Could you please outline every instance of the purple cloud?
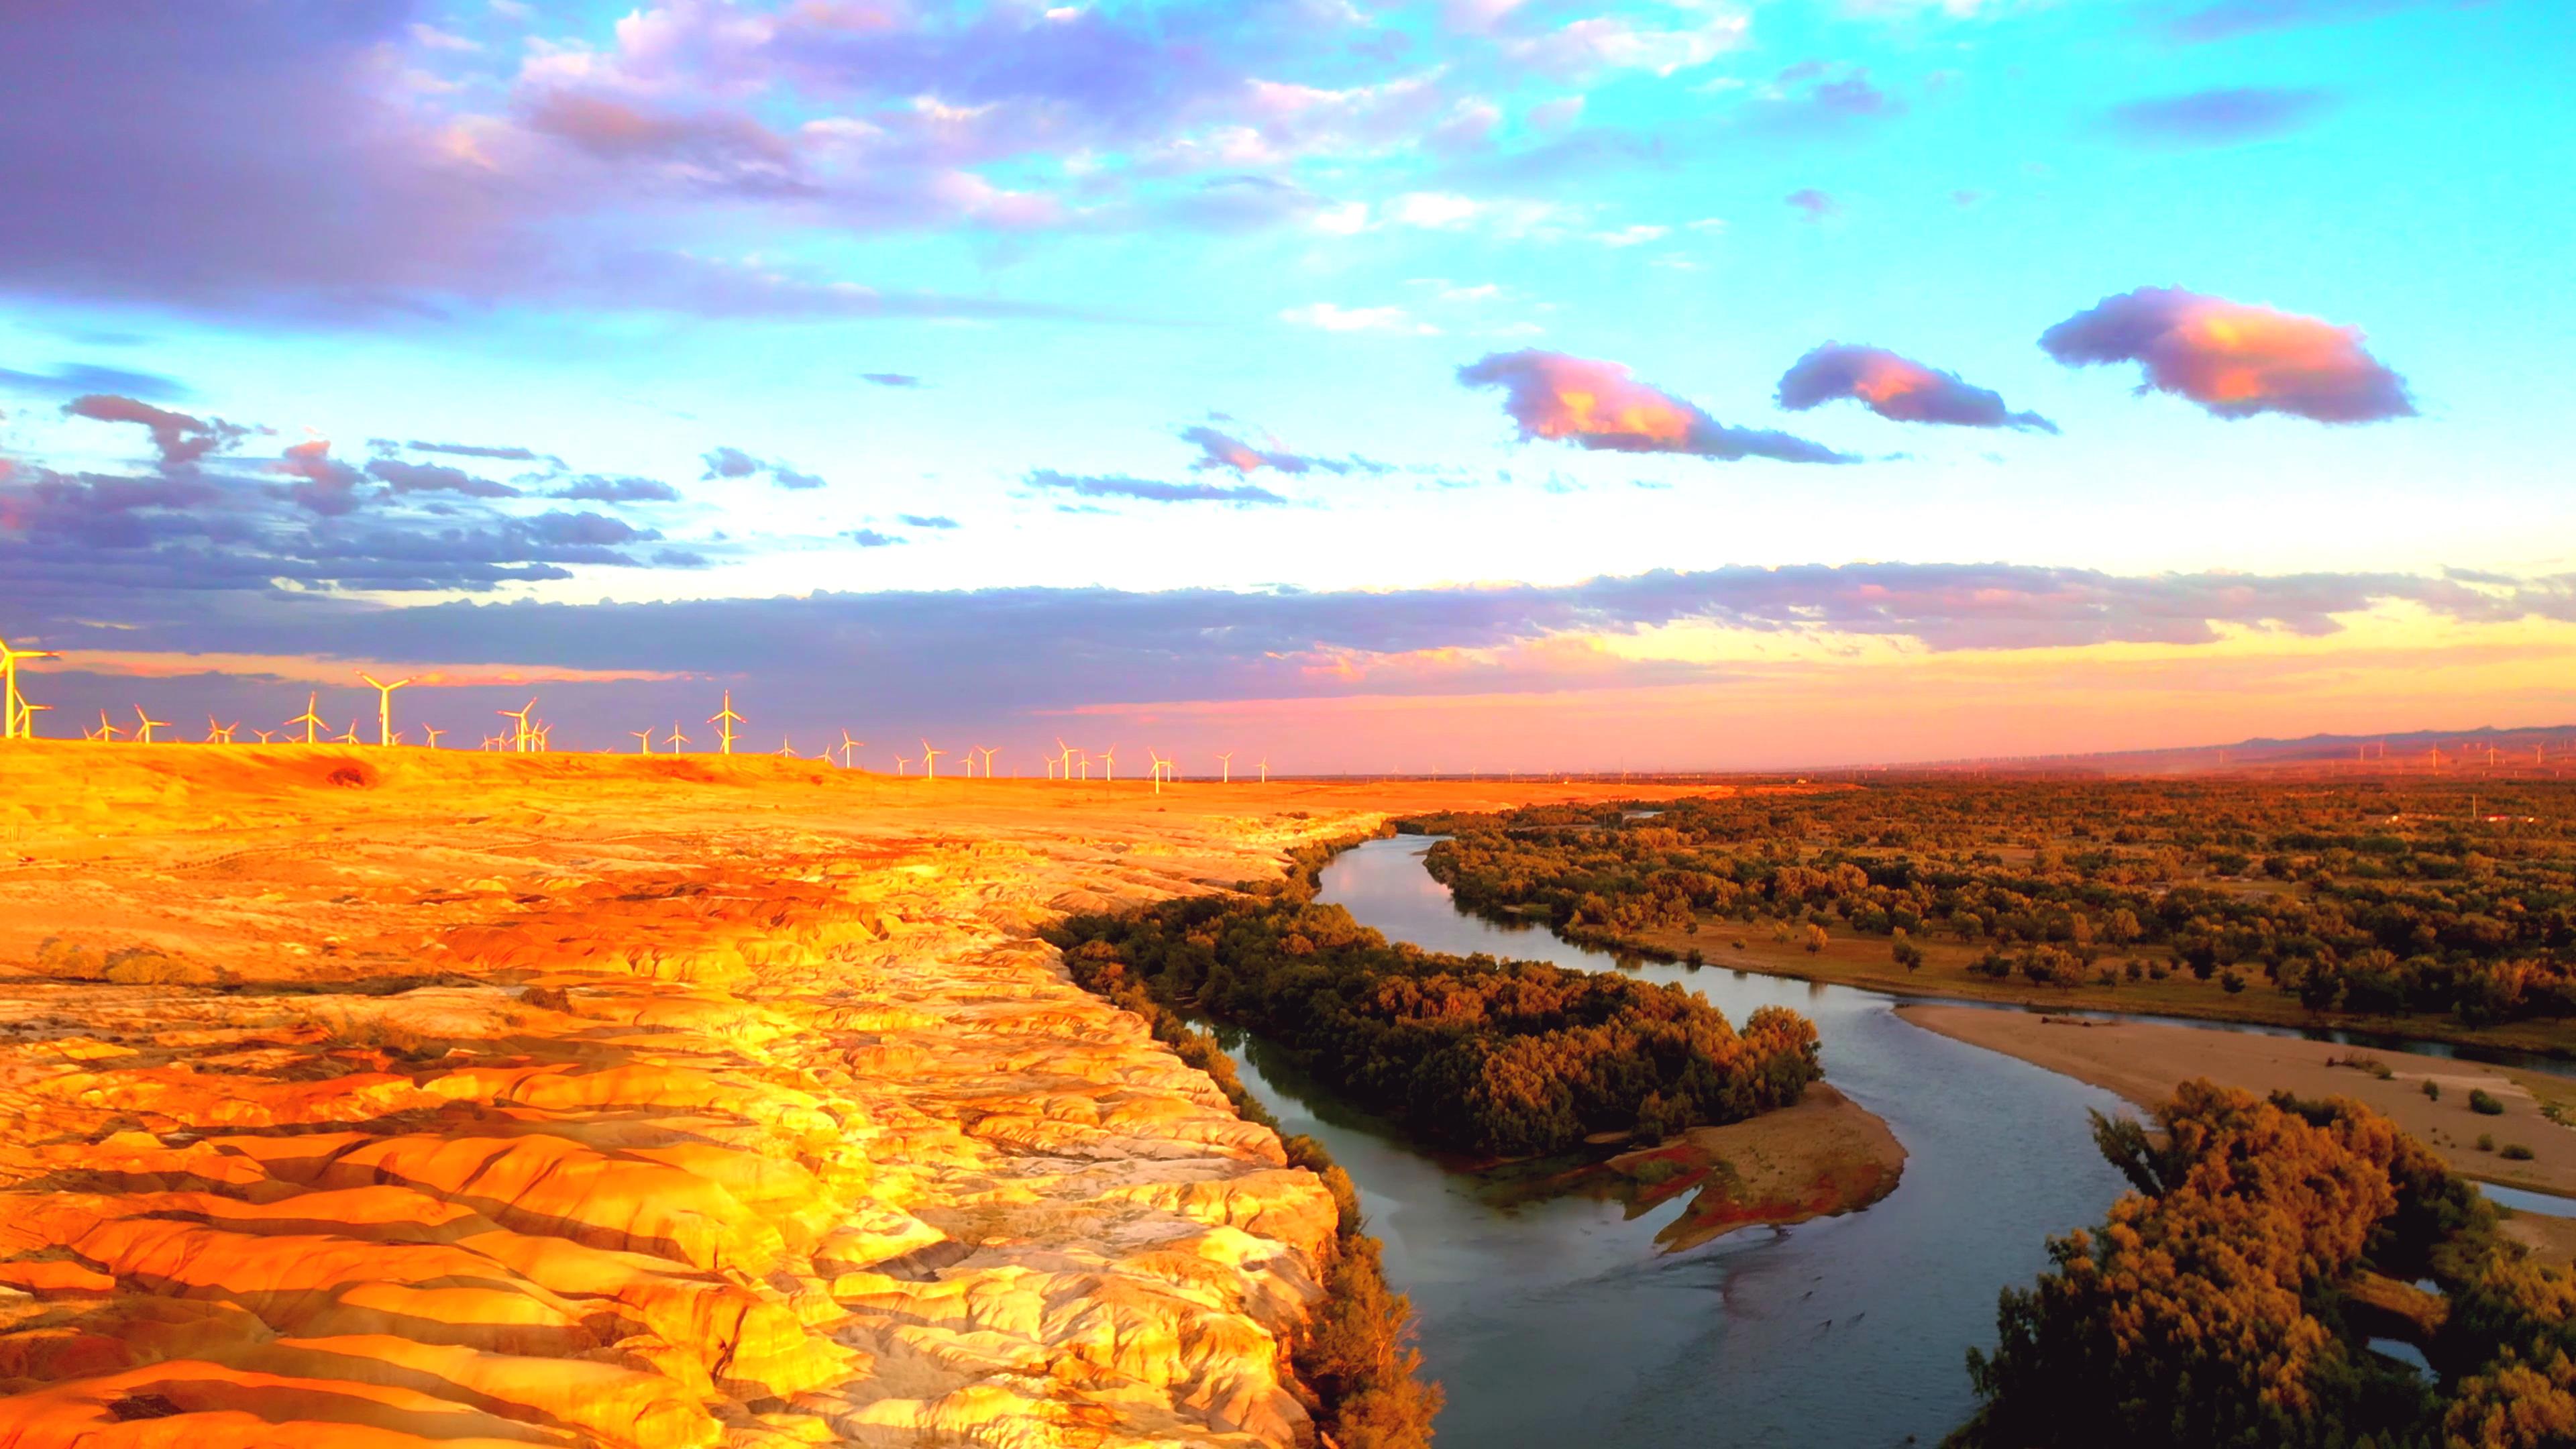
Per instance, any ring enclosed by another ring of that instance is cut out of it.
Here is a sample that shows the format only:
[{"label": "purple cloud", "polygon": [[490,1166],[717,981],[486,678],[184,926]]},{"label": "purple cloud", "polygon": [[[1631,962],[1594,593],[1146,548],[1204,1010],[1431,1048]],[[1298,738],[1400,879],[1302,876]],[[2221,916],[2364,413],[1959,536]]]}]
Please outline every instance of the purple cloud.
[{"label": "purple cloud", "polygon": [[1783,200],[1790,206],[1800,212],[1805,220],[1811,223],[1820,222],[1840,214],[1842,209],[1838,201],[1828,193],[1814,188],[1802,188],[1787,195]]},{"label": "purple cloud", "polygon": [[191,396],[191,390],[182,383],[160,375],[95,364],[62,364],[51,375],[0,368],[0,387],[45,393],[114,393],[133,398],[179,400]]},{"label": "purple cloud", "polygon": [[816,475],[800,471],[783,461],[758,458],[737,447],[719,446],[702,455],[707,470],[702,480],[749,478],[767,473],[776,487],[797,491],[818,489],[826,486],[826,480]]},{"label": "purple cloud", "polygon": [[860,373],[861,380],[879,387],[894,389],[917,389],[924,385],[923,380],[916,375],[891,372]]},{"label": "purple cloud", "polygon": [[2180,10],[2169,2],[2158,7],[2167,16],[2162,25],[2167,34],[2186,43],[2205,43],[2256,31],[2356,21],[2433,3],[2435,0],[2224,0]]},{"label": "purple cloud", "polygon": [[925,515],[905,513],[898,515],[898,520],[907,526],[935,530],[954,530],[962,527],[957,519],[943,515]]},{"label": "purple cloud", "polygon": [[1072,476],[1053,470],[1039,470],[1026,475],[1025,482],[1034,489],[1067,491],[1086,498],[1120,498],[1162,503],[1217,502],[1240,506],[1284,505],[1287,500],[1275,492],[1250,484],[1229,487],[1206,483],[1173,483],[1116,476]]},{"label": "purple cloud", "polygon": [[1822,136],[1849,134],[1864,125],[1904,114],[1906,103],[1871,84],[1866,68],[1853,66],[1834,76],[1821,62],[1806,61],[1782,70],[1767,93],[1746,103],[1742,115],[1754,127],[1779,134]]},{"label": "purple cloud", "polygon": [[2333,104],[2329,93],[2314,89],[2237,88],[2207,90],[2176,96],[2135,101],[2111,108],[2104,121],[2111,133],[2134,144],[2170,147],[2205,147],[2229,145],[2281,135],[2310,123]]},{"label": "purple cloud", "polygon": [[870,528],[862,528],[845,532],[842,536],[863,548],[879,548],[905,544],[909,541],[899,536],[889,535]]},{"label": "purple cloud", "polygon": [[426,492],[448,492],[472,497],[491,498],[519,496],[519,490],[505,484],[468,474],[457,468],[434,464],[407,463],[398,460],[379,458],[369,463],[366,470],[368,476],[387,483],[397,493]]},{"label": "purple cloud", "polygon": [[218,419],[205,419],[156,407],[131,397],[105,393],[81,395],[62,407],[63,415],[113,423],[129,423],[145,427],[165,469],[193,468],[210,453],[226,447],[247,435],[248,429]]},{"label": "purple cloud", "polygon": [[1457,371],[1462,386],[1502,388],[1505,408],[1524,438],[1569,441],[1587,449],[1637,453],[1677,453],[1728,462],[1758,456],[1787,462],[1838,464],[1859,461],[1815,442],[1776,431],[1721,425],[1697,406],[1635,379],[1619,364],[1536,350],[1492,354]]},{"label": "purple cloud", "polygon": [[2057,426],[2034,412],[2010,412],[1998,393],[1966,383],[1955,373],[1937,370],[1882,349],[1828,342],[1803,355],[1779,380],[1776,400],[1782,408],[1801,412],[1841,398],[1858,401],[1883,418],[1898,421],[1985,428],[2005,427],[2056,434]]},{"label": "purple cloud", "polygon": [[2189,399],[2216,416],[2235,420],[2273,411],[2332,424],[2361,423],[2414,415],[2405,380],[2366,351],[2360,331],[2319,319],[2171,288],[2143,288],[2110,298],[2048,329],[2038,341],[2055,360],[2071,367],[2137,362],[2145,372],[2139,392],[2162,391]]},{"label": "purple cloud", "polygon": [[672,485],[658,480],[628,476],[584,475],[547,495],[558,499],[610,502],[677,502],[682,495]]}]

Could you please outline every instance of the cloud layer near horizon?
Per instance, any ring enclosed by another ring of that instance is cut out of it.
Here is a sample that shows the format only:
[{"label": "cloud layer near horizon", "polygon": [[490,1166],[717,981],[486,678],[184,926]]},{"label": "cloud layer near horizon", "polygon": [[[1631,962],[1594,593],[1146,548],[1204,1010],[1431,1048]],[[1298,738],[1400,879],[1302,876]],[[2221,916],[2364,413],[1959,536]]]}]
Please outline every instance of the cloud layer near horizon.
[{"label": "cloud layer near horizon", "polygon": [[1798,463],[1841,464],[1859,460],[1815,442],[1777,431],[1732,427],[1719,423],[1695,405],[1635,379],[1619,364],[1533,349],[1489,355],[1458,370],[1462,386],[1502,388],[1506,413],[1516,422],[1521,438],[1567,441],[1587,449],[1637,453],[1674,453],[1730,462],[1755,457]]},{"label": "cloud layer near horizon", "polygon": [[2187,398],[2219,418],[2240,419],[2270,411],[2336,425],[2380,421],[2416,413],[2404,380],[2365,350],[2359,330],[2315,318],[2173,288],[2146,287],[2106,299],[2048,329],[2039,340],[2042,348],[2063,365],[2078,367],[2136,361],[2145,371],[2140,391],[2161,391]]}]

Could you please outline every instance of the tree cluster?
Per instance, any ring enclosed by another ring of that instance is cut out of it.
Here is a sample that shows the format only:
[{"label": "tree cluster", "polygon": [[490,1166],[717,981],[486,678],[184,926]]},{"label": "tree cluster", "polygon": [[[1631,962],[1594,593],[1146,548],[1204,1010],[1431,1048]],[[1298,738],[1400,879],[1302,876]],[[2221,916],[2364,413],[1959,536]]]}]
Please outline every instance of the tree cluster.
[{"label": "tree cluster", "polygon": [[[2129,1120],[2095,1120],[2101,1150],[2133,1184],[2100,1229],[2051,1240],[2052,1267],[2031,1289],[2004,1291],[1995,1352],[1968,1354],[1981,1410],[1951,1441],[1955,1449],[2143,1449],[2153,1446],[2313,1446],[2317,1449],[2533,1449],[2576,1442],[2576,1275],[2533,1265],[2495,1233],[2495,1212],[2473,1188],[2383,1118],[2350,1101],[2267,1100],[2191,1081],[2158,1114],[2160,1136]],[[2383,1284],[2430,1280],[2448,1299],[2417,1343],[2435,1370],[2431,1378],[2370,1348],[2360,1296],[2365,1277]]]},{"label": "tree cluster", "polygon": [[2476,800],[2452,787],[2379,781],[2330,786],[2249,781],[1934,780],[1673,801],[1647,819],[1622,806],[1547,806],[1498,815],[1423,817],[1404,828],[1452,835],[1427,860],[1464,907],[1500,917],[1546,919],[1570,937],[1625,944],[1634,934],[1730,919],[1970,945],[1988,967],[2050,985],[2099,979],[2102,957],[2143,958],[2234,991],[2262,981],[2319,1013],[2448,1013],[2467,1025],[2576,1015],[2576,787],[2523,781]]},{"label": "tree cluster", "polygon": [[1078,982],[1112,997],[1137,986],[1158,1003],[1192,1010],[1260,1034],[1334,1089],[1401,1122],[1419,1141],[1495,1157],[1541,1154],[1570,1147],[1590,1133],[1634,1130],[1653,1137],[1695,1123],[1730,1122],[1794,1102],[1820,1073],[1813,1025],[1777,1007],[1754,1012],[1739,1033],[1716,1008],[1676,987],[1528,962],[1439,955],[1388,942],[1340,909],[1289,898],[1202,898],[1168,902],[1135,915],[1078,917],[1061,928],[1060,940]]}]

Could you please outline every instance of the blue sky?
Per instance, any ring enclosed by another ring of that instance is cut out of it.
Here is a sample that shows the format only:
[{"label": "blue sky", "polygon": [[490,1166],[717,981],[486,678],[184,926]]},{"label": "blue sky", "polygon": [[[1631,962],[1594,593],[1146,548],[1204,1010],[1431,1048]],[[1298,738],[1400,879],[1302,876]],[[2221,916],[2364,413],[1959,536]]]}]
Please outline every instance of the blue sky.
[{"label": "blue sky", "polygon": [[[2562,276],[2576,138],[2564,85],[2576,43],[2548,4],[2335,0],[1840,0],[964,7],[840,0],[593,7],[386,0],[213,0],[186,13],[114,3],[33,19],[0,68],[0,183],[43,202],[0,252],[0,563],[24,581],[0,631],[66,650],[64,712],[141,695],[248,700],[377,664],[558,678],[563,716],[609,743],[611,715],[766,679],[791,730],[872,711],[890,728],[1050,731],[1070,711],[1196,742],[1217,717],[1334,765],[1326,734],[1398,756],[1459,735],[1458,719],[1652,716],[1675,763],[1799,762],[1847,688],[1960,699],[1956,720],[1831,737],[1849,759],[1979,752],[1971,662],[2073,678],[2147,648],[2254,672],[2320,646],[2350,650],[2336,682],[2249,715],[2231,686],[2171,683],[2147,705],[1994,736],[1994,748],[2129,746],[2251,730],[2559,720],[2575,552],[2557,358],[2576,321]],[[1493,355],[1565,359],[1716,437],[1776,432],[1857,462],[1820,467],[1606,430],[1458,373]],[[2049,420],[2056,432],[1774,403],[1786,369],[1830,341]],[[1172,591],[1445,591],[1466,606],[1438,626],[1357,606],[1315,635],[1292,604],[1255,631],[1127,640],[1117,621]],[[740,601],[739,647],[618,661],[494,610],[423,607],[519,601],[648,622],[657,601]],[[1579,586],[1658,570],[1703,580],[1694,603],[1464,624],[1481,585]],[[1007,661],[1015,639],[1077,640],[1097,666],[1039,692],[889,646],[908,615]],[[1888,569],[2025,570],[1854,624]],[[2222,398],[2204,326],[2257,333],[2254,392]],[[2420,721],[2423,652],[2501,660]],[[133,414],[89,399],[120,397],[196,423],[207,445],[174,461]],[[1841,570],[1747,614],[1737,568]],[[2037,339],[2085,316],[2120,361],[2065,366]],[[2129,294],[2167,298],[2146,343],[2096,305]],[[1760,696],[1762,729],[1720,746],[1700,726]],[[1013,634],[975,590],[1034,590]],[[863,706],[833,693],[854,670],[875,679]]]}]

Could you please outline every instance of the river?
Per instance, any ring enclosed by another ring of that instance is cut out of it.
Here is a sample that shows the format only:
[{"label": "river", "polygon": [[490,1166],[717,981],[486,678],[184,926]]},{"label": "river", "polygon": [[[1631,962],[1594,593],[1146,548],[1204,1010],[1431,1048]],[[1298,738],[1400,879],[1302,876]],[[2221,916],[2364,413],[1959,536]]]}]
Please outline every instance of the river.
[{"label": "river", "polygon": [[2030,1281],[2046,1265],[2045,1236],[2099,1221],[2124,1184],[2091,1146],[2085,1109],[2121,1110],[2112,1094],[1903,1023],[1886,995],[1733,971],[1652,963],[1619,968],[1608,954],[1570,945],[1545,930],[1512,930],[1459,912],[1421,863],[1426,837],[1373,840],[1339,856],[1322,872],[1322,897],[1393,939],[1460,954],[1480,952],[1681,982],[1739,1021],[1762,1004],[1788,1005],[1815,1021],[1828,1080],[1886,1120],[1911,1155],[1897,1191],[1868,1211],[1784,1229],[1753,1228],[1686,1254],[1660,1254],[1652,1240],[1680,1203],[1628,1222],[1620,1205],[1579,1198],[1502,1208],[1480,1197],[1478,1177],[1450,1171],[1281,1064],[1255,1041],[1235,1044],[1243,1079],[1284,1124],[1324,1141],[1355,1181],[1393,1283],[1413,1297],[1428,1372],[1448,1389],[1440,1438],[1463,1449],[1669,1449],[1688,1446],[1869,1446],[1935,1442],[1972,1410],[1963,1351],[1993,1342],[1997,1290]]}]

